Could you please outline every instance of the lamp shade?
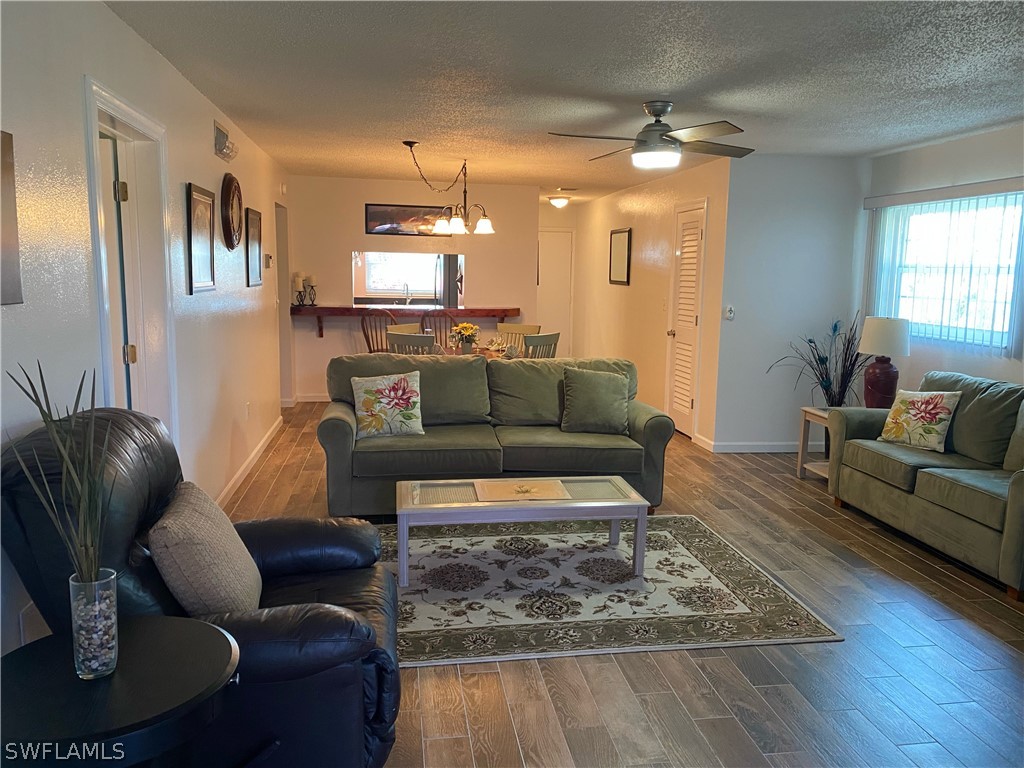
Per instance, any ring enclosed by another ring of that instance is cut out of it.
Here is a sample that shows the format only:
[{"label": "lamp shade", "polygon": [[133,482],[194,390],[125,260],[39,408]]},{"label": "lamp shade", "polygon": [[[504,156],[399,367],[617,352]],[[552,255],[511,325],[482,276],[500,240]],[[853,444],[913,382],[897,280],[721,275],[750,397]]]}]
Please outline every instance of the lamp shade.
[{"label": "lamp shade", "polygon": [[460,216],[453,216],[450,222],[450,234],[457,235],[466,234],[467,232],[464,219]]},{"label": "lamp shade", "polygon": [[494,234],[495,231],[489,217],[483,216],[478,221],[474,229],[474,234]]},{"label": "lamp shade", "polygon": [[451,230],[450,221],[445,218],[438,218],[435,222],[433,228],[433,233],[439,235],[447,235],[451,234]]},{"label": "lamp shade", "polygon": [[866,317],[864,321],[858,353],[889,357],[910,355],[910,321],[902,318]]}]

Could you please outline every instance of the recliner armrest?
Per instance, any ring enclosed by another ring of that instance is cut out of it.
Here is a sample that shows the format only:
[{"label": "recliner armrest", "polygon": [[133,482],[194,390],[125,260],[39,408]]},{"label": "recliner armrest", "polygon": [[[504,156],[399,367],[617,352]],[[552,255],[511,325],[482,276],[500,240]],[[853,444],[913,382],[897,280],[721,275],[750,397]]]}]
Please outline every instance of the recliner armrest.
[{"label": "recliner armrest", "polygon": [[846,441],[854,439],[874,439],[880,436],[890,409],[881,408],[844,407],[829,409],[828,426],[830,441],[829,478],[829,493],[838,496],[838,487],[839,471],[842,464],[843,453]]},{"label": "recliner armrest", "polygon": [[370,523],[352,518],[303,519],[279,518],[236,523],[234,527],[252,556],[263,579],[285,576],[369,567],[379,559],[381,548],[380,534]]},{"label": "recliner armrest", "polygon": [[239,647],[239,678],[241,683],[265,683],[299,679],[324,671],[343,663],[361,660],[376,647],[376,634],[372,626],[357,614],[347,609],[327,604],[301,604],[260,609],[254,611],[211,614],[195,618],[220,627],[233,636]]}]

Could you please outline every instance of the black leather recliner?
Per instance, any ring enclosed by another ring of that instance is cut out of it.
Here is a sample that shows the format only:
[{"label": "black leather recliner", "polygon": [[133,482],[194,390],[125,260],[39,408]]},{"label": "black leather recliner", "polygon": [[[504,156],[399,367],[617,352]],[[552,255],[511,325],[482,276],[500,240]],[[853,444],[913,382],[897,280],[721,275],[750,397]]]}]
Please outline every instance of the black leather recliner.
[{"label": "black leather recliner", "polygon": [[[396,647],[396,588],[393,576],[377,562],[380,552],[380,537],[370,524],[349,518],[279,519],[240,523],[235,526],[262,574],[263,588],[260,610],[203,617],[227,630],[240,645],[238,680],[227,687],[224,711],[190,749],[192,765],[245,765],[294,767],[383,766],[394,741],[400,694]],[[177,453],[164,426],[153,417],[118,409],[98,409],[97,441],[110,429],[107,476],[114,484],[103,542],[101,564],[118,572],[118,606],[120,615],[160,614],[186,615],[167,588],[141,541],[160,516],[182,475]],[[0,473],[2,545],[53,632],[70,632],[68,581],[72,566],[49,519],[9,447],[4,451]],[[43,461],[49,483],[59,483],[60,471],[43,429],[17,441],[26,456],[34,447]]]}]

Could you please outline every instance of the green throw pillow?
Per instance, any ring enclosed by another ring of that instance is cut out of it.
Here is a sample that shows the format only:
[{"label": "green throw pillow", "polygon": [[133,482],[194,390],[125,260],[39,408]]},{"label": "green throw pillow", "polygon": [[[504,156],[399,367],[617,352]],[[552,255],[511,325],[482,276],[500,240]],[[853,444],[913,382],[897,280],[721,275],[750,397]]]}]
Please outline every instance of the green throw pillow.
[{"label": "green throw pillow", "polygon": [[375,436],[392,435],[424,434],[420,404],[420,376],[418,370],[409,373],[369,377],[355,377],[351,378],[357,421],[357,440]]},{"label": "green throw pillow", "polygon": [[622,374],[566,367],[563,372],[564,388],[564,408],[561,424],[561,431],[613,434],[628,434],[628,379]]}]

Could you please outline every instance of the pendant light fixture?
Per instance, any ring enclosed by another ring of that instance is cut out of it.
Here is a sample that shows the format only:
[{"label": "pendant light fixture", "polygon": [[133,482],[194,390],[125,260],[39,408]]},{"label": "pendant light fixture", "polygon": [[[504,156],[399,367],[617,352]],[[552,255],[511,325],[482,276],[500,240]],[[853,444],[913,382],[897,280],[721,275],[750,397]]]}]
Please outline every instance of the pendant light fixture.
[{"label": "pendant light fixture", "polygon": [[453,182],[443,189],[436,188],[427,180],[416,158],[414,148],[419,142],[412,140],[406,140],[401,143],[409,148],[415,166],[422,181],[433,191],[443,195],[457,185],[460,178],[463,184],[462,196],[463,200],[461,204],[445,205],[432,230],[432,234],[447,235],[466,234],[470,232],[471,216],[475,210],[479,210],[479,216],[471,230],[473,234],[495,234],[493,225],[483,205],[476,203],[468,205],[467,172],[467,163],[465,159],[461,168]]}]

